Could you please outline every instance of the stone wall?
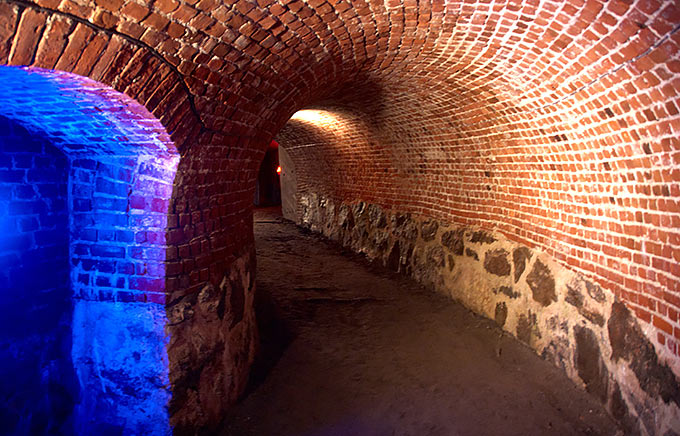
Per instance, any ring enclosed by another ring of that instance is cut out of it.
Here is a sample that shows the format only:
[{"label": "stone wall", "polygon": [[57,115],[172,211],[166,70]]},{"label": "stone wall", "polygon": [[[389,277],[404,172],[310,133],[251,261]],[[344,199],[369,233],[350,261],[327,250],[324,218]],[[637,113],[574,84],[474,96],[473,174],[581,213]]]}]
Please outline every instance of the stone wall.
[{"label": "stone wall", "polygon": [[146,434],[151,435],[194,434],[198,431],[209,432],[221,422],[227,409],[245,389],[257,342],[256,320],[252,309],[254,294],[254,251],[237,258],[218,286],[207,284],[200,292],[179,296],[166,304],[76,300],[73,324],[74,335],[73,356],[81,388],[88,400],[78,404],[75,414],[78,434]]},{"label": "stone wall", "polygon": [[665,435],[680,432],[680,389],[677,377],[665,361],[672,362],[671,354],[651,342],[630,310],[609,292],[585,277],[562,267],[545,254],[509,240],[501,234],[472,227],[460,227],[435,220],[387,210],[373,204],[339,202],[311,193],[301,193],[296,215],[287,215],[303,226],[317,232],[396,271],[409,275],[424,285],[457,300],[475,312],[493,320],[501,327],[560,368],[573,380],[604,403],[612,415],[632,433]]},{"label": "stone wall", "polygon": [[172,434],[168,418],[168,404],[171,394],[166,346],[169,341],[165,331],[167,317],[162,304],[112,301],[98,301],[75,299],[74,304],[72,357],[80,385],[81,397],[74,410],[75,434],[142,434],[158,436],[166,436]]},{"label": "stone wall", "polygon": [[199,292],[182,296],[167,303],[168,332],[170,336],[168,348],[170,382],[172,387],[172,398],[170,402],[170,421],[176,434],[193,434],[198,428],[209,432],[221,422],[228,407],[234,403],[245,389],[258,341],[257,326],[253,308],[255,288],[254,276],[255,264],[255,254],[253,249],[234,260],[230,270],[223,278],[218,286],[207,284]]}]

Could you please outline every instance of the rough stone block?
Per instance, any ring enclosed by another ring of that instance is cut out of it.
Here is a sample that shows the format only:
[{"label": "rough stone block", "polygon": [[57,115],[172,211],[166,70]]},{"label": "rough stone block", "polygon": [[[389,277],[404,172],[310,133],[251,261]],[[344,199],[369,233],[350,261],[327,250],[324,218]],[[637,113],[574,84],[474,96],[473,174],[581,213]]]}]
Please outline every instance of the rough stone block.
[{"label": "rough stone block", "polygon": [[492,274],[499,276],[510,276],[511,267],[509,262],[507,258],[508,254],[507,250],[501,249],[497,249],[495,250],[490,250],[486,252],[484,260],[484,266],[485,270]]},{"label": "rough stone block", "polygon": [[534,264],[532,270],[527,277],[526,280],[532,291],[532,295],[534,300],[546,307],[557,300],[555,289],[555,281],[551,271],[540,259],[537,259]]}]

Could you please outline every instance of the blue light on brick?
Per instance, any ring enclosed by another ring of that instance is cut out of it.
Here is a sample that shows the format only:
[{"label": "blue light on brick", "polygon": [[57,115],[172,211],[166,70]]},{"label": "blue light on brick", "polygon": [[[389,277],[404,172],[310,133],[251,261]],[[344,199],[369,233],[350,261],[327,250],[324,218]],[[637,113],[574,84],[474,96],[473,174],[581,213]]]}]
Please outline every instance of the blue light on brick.
[{"label": "blue light on brick", "polygon": [[[0,405],[4,431],[19,434],[171,434],[167,407],[170,399],[165,305],[147,302],[146,292],[162,295],[165,288],[165,227],[167,223],[167,206],[179,157],[159,122],[135,102],[109,88],[85,78],[61,72],[0,66],[0,226],[0,288],[3,313],[9,313],[0,326],[0,378],[9,382],[0,384],[0,395],[11,400]],[[130,208],[130,197],[143,198],[143,208]],[[140,236],[149,232],[158,236],[151,242]],[[52,391],[58,385],[60,395]]]}]

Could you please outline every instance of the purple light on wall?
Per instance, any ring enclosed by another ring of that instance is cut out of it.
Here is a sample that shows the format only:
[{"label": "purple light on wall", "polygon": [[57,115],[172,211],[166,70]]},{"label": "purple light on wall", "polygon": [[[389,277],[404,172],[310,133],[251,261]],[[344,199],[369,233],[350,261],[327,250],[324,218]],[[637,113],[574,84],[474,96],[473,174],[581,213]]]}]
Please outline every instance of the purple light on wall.
[{"label": "purple light on wall", "polygon": [[[77,433],[112,432],[155,434],[169,434],[167,406],[170,395],[165,331],[165,265],[167,212],[179,155],[160,122],[134,100],[94,81],[67,73],[28,68],[0,67],[0,117],[23,134],[23,139],[8,138],[0,149],[0,221],[14,225],[0,244],[14,247],[13,258],[0,254],[0,262],[16,259],[29,270],[35,269],[52,247],[63,254],[64,262],[40,268],[47,283],[63,282],[59,296],[65,303],[51,307],[61,313],[57,324],[69,331],[61,341],[60,366],[69,367],[74,385],[64,391],[73,395],[75,406],[66,421]],[[0,276],[0,285],[7,295],[24,302],[16,310],[23,314],[42,306],[40,295],[27,294],[16,276]],[[38,177],[41,164],[50,164],[48,149],[63,159],[62,172],[53,176],[60,180],[49,182]],[[20,355],[31,345],[19,346],[12,336],[3,334],[0,344]],[[42,231],[41,222],[62,218],[62,230]],[[37,406],[30,414],[38,422],[41,415],[54,415],[49,402],[46,406]],[[56,396],[40,385],[33,394],[36,405],[46,396]],[[50,183],[54,186],[69,186],[62,196],[44,190]],[[26,165],[20,184],[9,182],[20,175],[21,165]],[[0,418],[15,412],[0,405]],[[25,208],[26,218],[16,218],[20,206]],[[36,331],[35,336],[46,338],[47,333]],[[21,241],[29,239],[34,245],[30,247]]]}]

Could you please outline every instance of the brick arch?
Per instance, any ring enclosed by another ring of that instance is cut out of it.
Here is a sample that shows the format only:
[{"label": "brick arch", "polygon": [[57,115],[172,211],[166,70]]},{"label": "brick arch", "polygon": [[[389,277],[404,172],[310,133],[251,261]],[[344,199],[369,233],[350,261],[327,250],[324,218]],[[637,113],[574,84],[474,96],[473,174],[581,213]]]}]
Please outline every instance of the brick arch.
[{"label": "brick arch", "polygon": [[[61,205],[59,210],[50,210],[36,219],[40,225],[51,221],[53,216],[66,216],[66,226],[59,236],[69,259],[61,268],[44,269],[45,278],[67,276],[68,295],[59,295],[69,312],[60,328],[68,328],[71,336],[64,344],[71,344],[70,356],[63,355],[66,345],[52,359],[71,364],[78,381],[71,393],[74,410],[63,410],[64,424],[72,426],[67,432],[91,432],[106,426],[137,431],[164,432],[170,428],[167,409],[170,393],[166,331],[166,292],[167,216],[179,155],[163,126],[147,111],[132,99],[97,82],[69,73],[32,68],[0,67],[2,92],[0,114],[16,126],[12,131],[19,132],[3,149],[3,154],[11,158],[10,172],[20,171],[20,157],[34,163],[23,178],[28,187],[36,186],[41,195],[25,201]],[[68,188],[60,202],[44,200],[50,191],[44,186],[54,169],[37,165],[51,156],[32,145],[37,142],[47,144],[65,154],[63,186]],[[35,234],[31,253],[47,253],[53,240],[41,227]],[[40,420],[40,410],[27,411],[34,423]],[[37,307],[41,304],[38,295],[28,295],[27,300]],[[29,267],[37,261],[27,258],[21,264]],[[41,393],[46,399],[55,395],[52,391]],[[10,283],[10,287],[19,292],[18,284]],[[19,226],[18,235],[26,235]],[[41,405],[41,396],[34,402]]]},{"label": "brick arch", "polygon": [[[659,434],[675,424],[646,420],[626,405],[658,398],[656,389],[644,387],[651,374],[637,371],[641,388],[624,387],[631,367],[642,364],[629,353],[630,365],[618,357],[615,343],[622,317],[636,326],[625,341],[630,348],[641,347],[666,384],[678,386],[678,294],[677,205],[678,175],[675,146],[678,129],[678,12],[674,5],[577,4],[563,2],[541,7],[485,4],[468,10],[453,2],[444,7],[457,11],[455,29],[441,29],[451,49],[418,54],[381,81],[382,70],[370,73],[371,80],[379,83],[379,95],[357,82],[317,99],[294,115],[276,137],[293,168],[296,207],[290,217],[464,302],[475,311],[493,319],[561,367],[590,390],[602,379],[605,387],[595,392],[619,419]],[[677,396],[666,394],[657,413],[678,416]],[[551,330],[550,323],[571,318],[568,311],[575,311],[566,338]],[[591,328],[601,356],[581,357]],[[590,377],[581,365],[585,358],[607,368]],[[542,294],[542,276],[556,295]],[[566,312],[554,318],[555,307]],[[486,273],[488,284],[478,284]]]},{"label": "brick arch", "polygon": [[[252,150],[249,129],[228,120],[233,113],[215,105],[218,94],[225,105],[230,95],[222,93],[223,78],[218,78],[192,57],[200,52],[192,47],[197,40],[187,41],[178,55],[190,57],[182,60],[166,51],[178,48],[169,36],[179,32],[193,39],[192,31],[181,26],[168,29],[168,34],[158,32],[158,16],[150,17],[151,28],[142,28],[139,5],[129,5],[120,15],[71,3],[2,1],[0,5],[0,64],[23,65],[71,72],[109,86],[139,102],[135,110],[150,111],[158,120],[184,157],[179,164],[178,174],[171,186],[171,201],[161,204],[138,195],[130,198],[131,208],[152,209],[168,206],[167,235],[149,232],[139,238],[166,239],[170,246],[164,254],[154,249],[143,249],[136,254],[141,258],[152,257],[167,261],[167,267],[157,269],[148,276],[135,278],[129,285],[145,292],[132,292],[131,299],[153,296],[154,301],[167,303],[167,316],[171,319],[170,338],[167,348],[171,369],[169,375],[173,395],[169,410],[171,425],[180,428],[199,428],[207,423],[218,423],[227,404],[231,404],[244,389],[255,346],[254,316],[252,312],[253,274],[253,250],[249,203],[243,199],[251,172],[256,172],[256,150]],[[96,278],[84,272],[74,282],[81,280],[84,293],[98,280],[104,283],[105,277]],[[204,352],[212,348],[208,361],[197,355],[194,366],[185,363],[186,356]],[[93,164],[90,158],[77,161],[86,173]],[[198,336],[195,329],[202,329],[204,344],[186,338]],[[204,301],[215,300],[215,306],[196,305],[198,294]],[[203,311],[220,306],[219,317]],[[251,163],[243,169],[233,164],[242,162]],[[162,169],[149,177],[162,176]],[[83,180],[83,186],[95,181]],[[86,268],[95,267],[88,260]],[[163,292],[146,292],[162,288]],[[165,404],[160,398],[156,405]]]},{"label": "brick arch", "polygon": [[118,31],[110,26],[112,17],[99,14],[97,19],[90,22],[83,14],[85,10],[73,4],[67,5],[60,9],[42,5],[9,1],[2,4],[2,14],[5,26],[1,39],[3,48],[0,52],[0,64],[20,66],[26,65],[69,72],[95,80],[135,99],[156,116],[171,134],[173,141],[181,147],[190,135],[205,127],[200,115],[196,108],[194,98],[184,78],[174,65],[163,57],[149,44],[131,32]]}]

